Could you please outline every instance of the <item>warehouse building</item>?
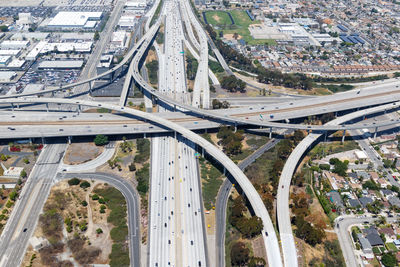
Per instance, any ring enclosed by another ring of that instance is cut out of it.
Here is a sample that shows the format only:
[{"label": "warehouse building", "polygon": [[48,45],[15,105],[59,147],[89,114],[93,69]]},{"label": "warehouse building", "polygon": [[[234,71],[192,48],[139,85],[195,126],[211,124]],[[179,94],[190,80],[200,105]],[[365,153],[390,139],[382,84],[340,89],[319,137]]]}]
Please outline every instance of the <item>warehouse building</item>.
[{"label": "warehouse building", "polygon": [[9,49],[13,50],[18,49],[22,49],[28,47],[28,45],[31,43],[28,41],[22,41],[4,40],[0,45],[0,49]]},{"label": "warehouse building", "polygon": [[0,71],[0,82],[3,83],[7,83],[12,81],[17,75],[17,73],[13,71]]},{"label": "warehouse building", "polygon": [[101,20],[103,12],[66,12],[62,11],[57,14],[47,25],[47,27],[54,28],[95,28],[96,22]]},{"label": "warehouse building", "polygon": [[6,67],[11,60],[11,56],[0,56],[0,67]]},{"label": "warehouse building", "polygon": [[[98,64],[96,68],[97,70],[97,75],[99,75],[107,71],[111,68],[112,61],[113,59],[113,55],[102,55]],[[112,80],[113,76],[112,72],[108,75],[103,77],[103,79],[105,79]]]},{"label": "warehouse building", "polygon": [[48,61],[43,61],[39,63],[38,68],[40,70],[62,70],[77,69],[81,69],[83,65],[83,60],[66,60],[54,61],[46,60]]}]

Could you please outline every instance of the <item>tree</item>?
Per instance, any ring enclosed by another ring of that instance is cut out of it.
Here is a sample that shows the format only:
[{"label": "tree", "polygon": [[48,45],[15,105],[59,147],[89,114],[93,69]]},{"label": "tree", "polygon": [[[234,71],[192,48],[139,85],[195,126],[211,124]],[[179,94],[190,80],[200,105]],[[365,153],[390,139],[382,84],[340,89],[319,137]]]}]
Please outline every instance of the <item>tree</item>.
[{"label": "tree", "polygon": [[386,253],[382,255],[381,261],[384,266],[389,267],[397,266],[397,261],[395,255],[391,253]]},{"label": "tree", "polygon": [[234,243],[231,250],[231,264],[234,266],[244,266],[248,263],[249,259],[249,255],[250,251],[249,250],[244,243],[239,241],[239,242]]},{"label": "tree", "polygon": [[296,130],[293,135],[293,139],[295,143],[296,144],[297,144],[304,138],[304,134],[303,131],[299,130]]},{"label": "tree", "polygon": [[94,37],[94,41],[95,41],[99,40],[100,36],[99,32],[97,31],[96,30],[93,39]]},{"label": "tree", "polygon": [[95,145],[98,146],[103,146],[107,144],[108,144],[109,140],[108,142],[108,137],[100,134],[101,135],[97,135],[94,140]]},{"label": "tree", "polygon": [[70,179],[69,178],[68,183],[70,186],[74,185],[78,185],[81,181],[81,180],[75,177],[75,178]]},{"label": "tree", "polygon": [[97,234],[99,234],[103,233],[103,230],[101,228],[97,228],[96,231]]},{"label": "tree", "polygon": [[13,201],[15,201],[18,195],[18,194],[15,190],[15,188],[9,195],[10,199]]},{"label": "tree", "polygon": [[88,205],[87,201],[83,200],[81,203],[82,206],[86,207]]},{"label": "tree", "polygon": [[27,177],[27,173],[26,173],[25,169],[23,169],[20,174],[20,177],[25,178]]},{"label": "tree", "polygon": [[83,181],[80,185],[80,187],[84,189],[90,187],[90,183],[86,181]]},{"label": "tree", "polygon": [[0,31],[3,32],[8,32],[9,31],[7,26],[5,25],[1,25],[0,27]]},{"label": "tree", "polygon": [[229,91],[230,92],[243,92],[245,91],[246,83],[243,81],[238,79],[233,75],[229,75],[231,76],[226,76],[222,78],[221,85],[221,87]]}]

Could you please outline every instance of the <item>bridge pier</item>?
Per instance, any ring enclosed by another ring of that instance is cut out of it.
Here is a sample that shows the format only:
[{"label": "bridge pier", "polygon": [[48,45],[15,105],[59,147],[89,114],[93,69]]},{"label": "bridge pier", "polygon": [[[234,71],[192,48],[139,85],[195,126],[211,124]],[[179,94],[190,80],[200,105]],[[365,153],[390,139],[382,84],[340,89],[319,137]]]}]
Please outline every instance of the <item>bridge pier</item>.
[{"label": "bridge pier", "polygon": [[375,127],[374,137],[373,138],[375,139],[377,135],[378,129],[378,127]]},{"label": "bridge pier", "polygon": [[324,142],[327,142],[327,131],[325,131],[324,136]]},{"label": "bridge pier", "polygon": [[223,171],[224,176],[226,176],[226,168],[224,166]]},{"label": "bridge pier", "polygon": [[46,111],[49,112],[49,105],[50,104],[46,103]]},{"label": "bridge pier", "polygon": [[54,91],[51,92],[52,97],[54,97]]},{"label": "bridge pier", "polygon": [[19,109],[19,103],[17,103],[17,109]]},{"label": "bridge pier", "polygon": [[14,111],[14,104],[12,102],[11,105],[12,111]]},{"label": "bridge pier", "polygon": [[45,145],[45,139],[46,138],[42,137],[41,136],[42,144]]},{"label": "bridge pier", "polygon": [[234,131],[236,134],[237,130],[237,124],[235,122],[234,127]]},{"label": "bridge pier", "polygon": [[341,140],[342,144],[343,143],[345,139],[346,131],[347,130],[343,130],[342,142]]},{"label": "bridge pier", "polygon": [[33,142],[32,143],[32,138],[29,138],[29,143],[32,144]]},{"label": "bridge pier", "polygon": [[177,139],[177,133],[178,132],[174,131],[174,139]]},{"label": "bridge pier", "polygon": [[68,144],[71,144],[72,140],[72,136],[68,136]]},{"label": "bridge pier", "polygon": [[146,133],[144,133],[144,138],[146,138]]},{"label": "bridge pier", "polygon": [[87,82],[89,83],[89,92],[92,93],[92,82],[91,81]]}]

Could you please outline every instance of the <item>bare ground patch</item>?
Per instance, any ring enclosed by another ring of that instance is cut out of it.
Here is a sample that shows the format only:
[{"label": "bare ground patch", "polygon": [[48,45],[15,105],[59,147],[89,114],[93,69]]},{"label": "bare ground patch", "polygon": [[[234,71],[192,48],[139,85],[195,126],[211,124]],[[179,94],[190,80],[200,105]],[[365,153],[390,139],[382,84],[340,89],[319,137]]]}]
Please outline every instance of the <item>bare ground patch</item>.
[{"label": "bare ground patch", "polygon": [[84,163],[93,159],[100,155],[103,152],[104,148],[99,146],[97,146],[93,143],[72,143],[72,144],[68,146],[64,160],[65,165],[66,164],[73,165],[80,164]]}]

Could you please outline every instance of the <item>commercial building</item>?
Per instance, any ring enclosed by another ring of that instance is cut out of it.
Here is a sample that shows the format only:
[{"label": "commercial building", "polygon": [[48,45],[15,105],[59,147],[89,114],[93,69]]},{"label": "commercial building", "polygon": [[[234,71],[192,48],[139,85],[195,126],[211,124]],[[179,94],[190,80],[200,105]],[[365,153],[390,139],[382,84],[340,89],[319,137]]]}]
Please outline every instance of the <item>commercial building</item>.
[{"label": "commercial building", "polygon": [[144,10],[147,6],[147,0],[130,0],[132,1],[127,1],[125,5],[125,9],[128,10]]},{"label": "commercial building", "polygon": [[0,71],[0,82],[3,83],[7,83],[12,81],[17,75],[17,73],[13,71]]},{"label": "commercial building", "polygon": [[96,22],[101,20],[103,12],[66,12],[62,11],[57,14],[47,25],[47,27],[54,28],[91,28],[95,26]]},{"label": "commercial building", "polygon": [[[97,72],[98,75],[103,73],[107,71],[111,68],[112,61],[113,59],[113,55],[102,55],[98,64],[96,68]],[[111,73],[109,74],[102,78],[111,80],[113,77]]]},{"label": "commercial building", "polygon": [[21,51],[21,49],[10,49],[4,50],[6,49],[1,49],[0,52],[0,56],[17,56],[15,57],[19,56],[19,55]]},{"label": "commercial building", "polygon": [[121,16],[119,22],[118,21],[118,26],[122,29],[133,29],[135,27],[137,19],[138,19],[136,15],[123,15],[125,16]]},{"label": "commercial building", "polygon": [[6,67],[11,60],[11,56],[0,56],[0,67]]},{"label": "commercial building", "polygon": [[63,42],[78,42],[93,41],[94,37],[94,33],[92,32],[67,32],[61,34],[60,39]]},{"label": "commercial building", "polygon": [[29,61],[33,61],[36,60],[37,57],[43,48],[46,46],[47,42],[45,41],[40,41],[28,54],[25,58],[25,59]]},{"label": "commercial building", "polygon": [[83,60],[65,60],[53,61],[47,60],[49,61],[43,61],[39,63],[38,69],[43,70],[49,70],[60,69],[58,70],[67,69],[81,69],[83,65]]},{"label": "commercial building", "polygon": [[0,45],[0,49],[9,49],[13,50],[18,49],[22,49],[28,47],[28,45],[31,43],[28,41],[22,41],[4,40]]},{"label": "commercial building", "polygon": [[18,20],[16,22],[17,25],[26,26],[31,26],[29,25],[33,24],[33,20],[31,14],[32,13],[19,13],[18,16]]},{"label": "commercial building", "polygon": [[121,48],[126,46],[127,38],[127,33],[124,31],[115,31],[117,32],[113,32],[111,40],[111,44],[116,47],[121,47]]},{"label": "commercial building", "polygon": [[14,58],[9,64],[8,62],[7,69],[11,69],[20,70],[22,68],[26,61],[25,60],[21,60],[17,58]]}]

